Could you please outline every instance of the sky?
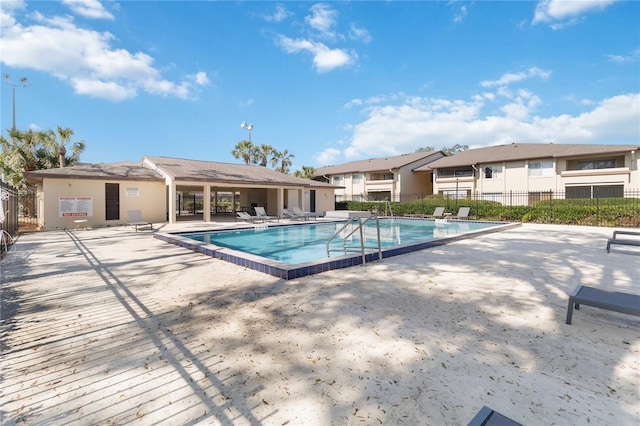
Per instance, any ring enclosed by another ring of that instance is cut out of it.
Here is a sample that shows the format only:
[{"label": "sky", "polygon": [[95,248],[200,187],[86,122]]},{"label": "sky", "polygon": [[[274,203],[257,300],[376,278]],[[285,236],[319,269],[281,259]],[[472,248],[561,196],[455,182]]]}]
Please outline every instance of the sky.
[{"label": "sky", "polygon": [[[640,132],[640,2],[607,0],[582,1],[357,1],[337,2],[289,1],[0,1],[0,56],[2,75],[0,125],[6,137],[15,113],[16,129],[44,130],[69,127],[75,132],[71,142],[82,140],[87,145],[80,162],[139,161],[145,154],[241,164],[231,153],[238,142],[250,138],[255,145],[267,144],[293,155],[291,171],[414,152],[422,147],[447,148],[459,144],[474,148],[513,143],[639,144]],[[254,125],[251,132],[240,126],[243,122]],[[28,88],[19,84],[22,77],[28,78]]]}]

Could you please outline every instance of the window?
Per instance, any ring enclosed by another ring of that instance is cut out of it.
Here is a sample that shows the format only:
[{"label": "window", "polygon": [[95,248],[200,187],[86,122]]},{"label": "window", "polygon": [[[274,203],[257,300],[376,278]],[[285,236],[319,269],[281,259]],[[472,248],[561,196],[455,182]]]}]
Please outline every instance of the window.
[{"label": "window", "polygon": [[352,175],[352,180],[353,184],[360,184],[362,183],[363,175],[361,174],[356,174]]},{"label": "window", "polygon": [[333,176],[333,184],[336,185],[343,185],[343,177],[341,176]]},{"label": "window", "polygon": [[553,161],[540,161],[538,162],[530,162],[529,165],[529,172],[528,170],[529,177],[554,176],[554,170]]},{"label": "window", "polygon": [[468,177],[473,176],[473,168],[449,168],[447,169],[438,169],[437,173],[439,177],[443,178],[458,177]]},{"label": "window", "polygon": [[502,166],[500,165],[490,165],[483,168],[483,174],[485,179],[500,179],[501,177]]},{"label": "window", "polygon": [[617,164],[624,165],[624,157],[616,157],[614,158],[593,159],[583,160],[573,160],[568,162],[568,170],[595,170],[600,169],[615,168],[619,166]]},{"label": "window", "polygon": [[585,198],[622,198],[624,191],[624,185],[588,185],[586,186],[576,186],[566,187],[566,199]]}]

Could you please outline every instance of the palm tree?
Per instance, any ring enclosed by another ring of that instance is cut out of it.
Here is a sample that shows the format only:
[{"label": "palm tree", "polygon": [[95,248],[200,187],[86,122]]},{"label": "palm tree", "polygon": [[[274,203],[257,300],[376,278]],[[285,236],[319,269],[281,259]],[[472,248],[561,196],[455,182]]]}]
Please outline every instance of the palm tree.
[{"label": "palm tree", "polygon": [[286,149],[281,152],[275,151],[271,161],[276,170],[282,173],[287,174],[289,173],[289,168],[292,163],[293,154],[290,154]]},{"label": "palm tree", "polygon": [[251,141],[243,140],[237,143],[235,147],[231,152],[234,158],[238,159],[242,158],[247,166],[253,159],[255,151],[255,147]]},{"label": "palm tree", "polygon": [[302,168],[302,172],[298,170],[294,172],[294,176],[303,178],[310,179],[314,178],[316,175],[316,169],[310,166],[304,166],[303,164]]},{"label": "palm tree", "polygon": [[[59,163],[59,167],[65,167],[67,163],[67,150],[66,146],[69,142],[74,133],[72,129],[59,126],[57,128],[57,134],[51,130],[49,132],[49,136],[52,142],[55,146],[55,149],[58,155]],[[69,159],[71,164],[79,160],[80,153],[84,150],[85,146],[84,141],[78,141],[73,143],[72,148],[72,155]],[[59,142],[55,142],[57,137],[59,137]]]},{"label": "palm tree", "polygon": [[23,172],[38,170],[41,166],[36,152],[47,144],[47,132],[35,132],[31,129],[25,132],[15,129],[11,129],[9,133],[9,140],[0,135],[0,168],[14,186],[21,187],[26,183],[23,176]]},{"label": "palm tree", "polygon": [[255,153],[256,155],[255,162],[260,164],[260,166],[266,167],[270,159],[275,155],[276,151],[271,145],[262,144],[258,147],[255,147]]}]

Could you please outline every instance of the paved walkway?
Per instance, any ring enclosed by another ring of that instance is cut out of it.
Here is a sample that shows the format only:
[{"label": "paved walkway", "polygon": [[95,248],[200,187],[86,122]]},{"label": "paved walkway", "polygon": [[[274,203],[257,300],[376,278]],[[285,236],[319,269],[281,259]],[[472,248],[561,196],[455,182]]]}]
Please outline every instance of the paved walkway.
[{"label": "paved walkway", "polygon": [[[605,246],[612,229],[558,226],[525,225],[518,228],[384,260],[380,262],[287,281],[210,258],[154,239],[151,232],[120,228],[24,234],[0,264],[2,285],[1,424],[154,424],[293,425],[380,424],[465,425],[484,404],[526,425],[636,425],[640,423],[640,318],[586,307],[574,313],[573,326],[564,323],[569,292],[579,283],[640,294],[640,251],[619,246],[606,255]],[[166,231],[202,224],[163,225]]]}]

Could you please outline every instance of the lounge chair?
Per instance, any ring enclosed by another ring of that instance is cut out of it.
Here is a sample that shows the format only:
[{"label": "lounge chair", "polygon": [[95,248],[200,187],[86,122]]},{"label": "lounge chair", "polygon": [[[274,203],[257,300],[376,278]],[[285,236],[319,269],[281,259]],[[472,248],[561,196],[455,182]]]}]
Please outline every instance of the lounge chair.
[{"label": "lounge chair", "polygon": [[433,214],[423,216],[426,218],[441,218],[444,216],[445,208],[446,207],[436,207],[434,210]]},{"label": "lounge chair", "polygon": [[254,209],[258,218],[269,221],[275,220],[279,219],[277,217],[268,215],[265,210],[264,207],[260,207],[256,206]]},{"label": "lounge chair", "polygon": [[253,216],[246,212],[240,211],[236,213],[238,218],[243,221],[252,223],[260,221],[264,221],[265,220],[257,216]]},{"label": "lounge chair", "polygon": [[577,311],[581,304],[594,307],[633,315],[640,316],[640,296],[634,294],[619,292],[614,292],[586,286],[578,285],[571,294],[569,298],[566,320],[566,324],[571,324],[574,306]]},{"label": "lounge chair", "polygon": [[610,253],[610,249],[612,244],[626,245],[635,246],[640,246],[640,239],[626,238],[620,239],[616,237],[619,235],[640,236],[640,232],[634,231],[614,230],[612,238],[608,239],[606,249],[607,253]]},{"label": "lounge chair", "polygon": [[457,215],[449,217],[452,219],[469,219],[470,207],[460,207],[458,212]]},{"label": "lounge chair", "polygon": [[309,218],[313,217],[314,219],[318,216],[315,213],[305,212],[297,206],[293,206],[292,209],[293,213],[297,216],[305,219],[306,220]]},{"label": "lounge chair", "polygon": [[128,213],[128,220],[126,223],[127,226],[135,227],[136,233],[139,227],[150,227],[151,230],[153,230],[152,222],[148,222],[143,219],[142,214],[140,210],[128,210],[127,215]]},{"label": "lounge chair", "polygon": [[523,426],[522,424],[515,421],[505,416],[486,406],[483,406],[473,419],[468,424],[468,426]]},{"label": "lounge chair", "polygon": [[288,219],[295,220],[305,219],[303,218],[305,217],[299,216],[297,215],[290,210],[286,208],[284,208],[283,211],[283,216]]}]

